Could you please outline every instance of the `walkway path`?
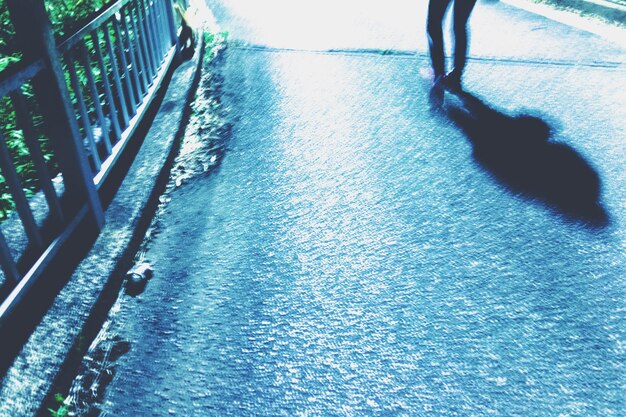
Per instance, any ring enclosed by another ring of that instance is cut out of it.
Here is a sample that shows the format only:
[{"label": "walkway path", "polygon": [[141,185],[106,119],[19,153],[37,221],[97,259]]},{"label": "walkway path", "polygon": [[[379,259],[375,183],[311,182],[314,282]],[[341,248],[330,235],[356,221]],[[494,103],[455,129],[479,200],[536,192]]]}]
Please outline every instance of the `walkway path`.
[{"label": "walkway path", "polygon": [[[466,80],[468,89],[494,109],[490,116],[516,115],[524,109],[550,123],[563,154],[576,156],[582,171],[565,164],[561,187],[585,178],[587,163],[602,179],[601,205],[609,220],[591,225],[539,201],[541,187],[553,179],[533,154],[521,152],[524,163],[502,151],[501,157],[534,183],[525,183],[532,197],[521,195],[504,168],[472,151],[471,137],[445,116],[429,110],[427,88],[419,70],[428,66],[423,35],[424,1],[356,2],[230,1],[228,6],[209,1],[233,41],[223,65],[225,101],[233,117],[233,132],[219,170],[179,188],[173,195],[146,257],[154,262],[155,276],[141,296],[126,300],[114,319],[131,348],[118,362],[102,408],[111,415],[149,415],[214,416],[377,415],[617,416],[625,413],[625,379],[626,173],[624,168],[626,52],[599,38],[498,3],[480,2],[472,19],[473,42]],[[519,132],[496,129],[504,142]]]}]

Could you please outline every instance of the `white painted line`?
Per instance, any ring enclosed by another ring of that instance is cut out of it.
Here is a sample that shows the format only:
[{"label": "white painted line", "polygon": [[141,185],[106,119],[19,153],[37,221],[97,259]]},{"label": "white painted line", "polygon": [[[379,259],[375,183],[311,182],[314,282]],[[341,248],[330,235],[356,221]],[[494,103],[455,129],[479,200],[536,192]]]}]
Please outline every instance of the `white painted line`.
[{"label": "white painted line", "polygon": [[[599,19],[595,18],[581,16],[574,12],[556,9],[550,5],[534,3],[527,0],[501,0],[502,2],[513,6],[545,17],[558,22],[595,34],[626,49],[626,28],[603,22]],[[602,0],[593,0],[594,3],[603,4]],[[611,7],[618,7],[611,3]],[[621,8],[626,9],[626,7],[620,6]]]},{"label": "white painted line", "polygon": [[622,11],[626,11],[626,6],[611,1],[601,0],[585,0],[585,1],[609,8],[617,9]]}]

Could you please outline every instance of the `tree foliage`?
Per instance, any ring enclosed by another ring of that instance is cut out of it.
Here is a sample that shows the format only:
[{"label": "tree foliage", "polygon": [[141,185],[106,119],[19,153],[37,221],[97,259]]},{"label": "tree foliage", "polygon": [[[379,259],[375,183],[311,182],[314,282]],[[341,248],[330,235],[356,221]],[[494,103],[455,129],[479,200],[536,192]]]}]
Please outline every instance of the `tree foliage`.
[{"label": "tree foliage", "polygon": [[[54,30],[58,38],[62,38],[70,34],[77,29],[102,8],[108,4],[114,2],[114,0],[44,0],[46,9]],[[18,47],[14,39],[14,30],[11,22],[6,0],[0,0],[0,19],[3,23],[0,27],[0,71],[12,63],[18,61],[21,55]]]}]

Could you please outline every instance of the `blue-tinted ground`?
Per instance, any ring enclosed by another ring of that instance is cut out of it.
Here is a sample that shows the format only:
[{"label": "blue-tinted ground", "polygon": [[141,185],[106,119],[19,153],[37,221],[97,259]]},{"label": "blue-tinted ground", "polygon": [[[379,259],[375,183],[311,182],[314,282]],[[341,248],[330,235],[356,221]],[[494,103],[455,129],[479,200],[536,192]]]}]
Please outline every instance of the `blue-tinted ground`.
[{"label": "blue-tinted ground", "polygon": [[[378,14],[377,5],[332,13],[329,2],[312,2],[305,11],[275,0],[267,4],[285,6],[281,19],[260,14],[240,15],[255,2],[234,1],[215,8],[218,19],[233,38],[278,49],[248,48],[237,42],[228,49],[222,64],[224,105],[229,109],[233,128],[219,169],[174,190],[146,256],[154,264],[155,275],[141,296],[125,299],[113,319],[120,338],[130,343],[130,351],[118,360],[102,406],[105,415],[258,416],[402,415],[615,416],[625,415],[625,313],[626,241],[625,52],[599,38],[496,3],[480,3],[473,18],[474,46],[466,77],[466,88],[475,95],[464,102],[448,97],[446,112],[432,113],[428,98],[428,84],[419,73],[429,66],[421,33],[424,2],[393,2]],[[417,49],[415,56],[353,52],[313,53],[306,49]],[[311,17],[333,37],[296,38],[312,29]],[[544,121],[538,125],[516,124],[512,117],[525,111]],[[594,207],[596,178],[601,182],[599,207]],[[546,124],[551,127],[549,144],[541,135]],[[273,19],[289,25],[286,29],[266,24]]]}]

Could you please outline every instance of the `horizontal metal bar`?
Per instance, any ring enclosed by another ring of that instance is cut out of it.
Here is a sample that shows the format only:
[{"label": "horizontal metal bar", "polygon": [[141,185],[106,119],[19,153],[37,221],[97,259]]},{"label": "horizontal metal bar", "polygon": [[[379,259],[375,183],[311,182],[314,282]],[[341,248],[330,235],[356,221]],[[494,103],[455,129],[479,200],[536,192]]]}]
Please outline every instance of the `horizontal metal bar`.
[{"label": "horizontal metal bar", "polygon": [[0,305],[0,325],[5,322],[10,313],[19,303],[28,289],[38,280],[42,273],[62,246],[70,236],[72,236],[81,222],[86,216],[89,211],[87,205],[84,205],[70,222],[61,234],[51,243],[25,275],[19,281],[19,282],[4,301]]},{"label": "horizontal metal bar", "polygon": [[21,68],[21,63],[17,64],[16,68],[9,67],[0,73],[0,97],[3,97],[8,94],[21,88],[23,84],[36,76],[45,66],[43,59],[39,59]]},{"label": "horizontal metal bar", "polygon": [[108,19],[116,13],[131,0],[119,0],[104,10],[95,18],[73,34],[58,46],[59,53],[64,53],[68,51],[92,31],[105,23],[107,19]]}]

